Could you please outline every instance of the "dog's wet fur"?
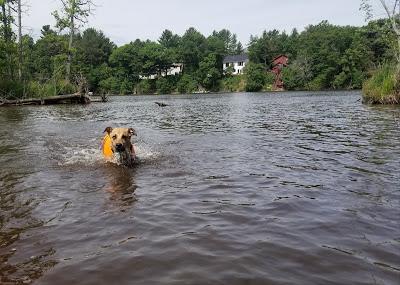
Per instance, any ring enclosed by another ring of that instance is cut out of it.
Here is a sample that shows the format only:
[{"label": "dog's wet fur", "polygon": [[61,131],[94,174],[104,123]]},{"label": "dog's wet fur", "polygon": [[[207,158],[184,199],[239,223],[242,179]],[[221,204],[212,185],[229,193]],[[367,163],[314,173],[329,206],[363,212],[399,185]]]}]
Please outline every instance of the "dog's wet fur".
[{"label": "dog's wet fur", "polygon": [[103,131],[108,133],[111,138],[112,144],[112,150],[114,154],[119,154],[119,162],[126,166],[131,167],[136,159],[135,149],[131,141],[132,137],[137,135],[135,130],[132,128],[116,128],[108,127]]}]

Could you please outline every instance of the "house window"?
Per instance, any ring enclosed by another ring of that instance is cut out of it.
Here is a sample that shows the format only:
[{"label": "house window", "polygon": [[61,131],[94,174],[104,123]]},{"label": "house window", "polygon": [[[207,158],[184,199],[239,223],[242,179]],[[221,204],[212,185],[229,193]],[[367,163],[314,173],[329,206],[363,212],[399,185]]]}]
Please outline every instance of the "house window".
[{"label": "house window", "polygon": [[229,63],[226,63],[226,67],[229,67]]},{"label": "house window", "polygon": [[239,66],[243,66],[243,62],[239,62],[238,64]]}]

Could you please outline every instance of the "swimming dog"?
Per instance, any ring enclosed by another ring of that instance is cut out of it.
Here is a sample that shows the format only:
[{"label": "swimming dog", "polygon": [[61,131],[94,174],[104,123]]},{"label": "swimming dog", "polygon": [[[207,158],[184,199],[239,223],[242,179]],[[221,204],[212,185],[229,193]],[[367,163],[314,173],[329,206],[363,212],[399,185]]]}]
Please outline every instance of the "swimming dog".
[{"label": "swimming dog", "polygon": [[117,128],[107,127],[104,131],[105,135],[103,139],[102,148],[103,154],[106,159],[112,159],[117,154],[119,155],[116,156],[120,163],[126,166],[132,166],[136,158],[135,150],[133,145],[131,141],[132,136],[136,136],[136,131],[132,128]]}]

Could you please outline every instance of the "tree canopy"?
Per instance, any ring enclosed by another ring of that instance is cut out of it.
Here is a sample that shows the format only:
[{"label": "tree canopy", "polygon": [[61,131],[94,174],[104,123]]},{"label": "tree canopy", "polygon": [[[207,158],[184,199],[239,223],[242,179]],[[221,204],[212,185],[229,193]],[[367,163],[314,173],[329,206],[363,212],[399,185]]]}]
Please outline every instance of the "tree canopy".
[{"label": "tree canopy", "polygon": [[[270,88],[272,60],[277,56],[283,54],[289,56],[289,66],[283,69],[282,76],[286,89],[318,90],[325,89],[352,89],[361,88],[363,82],[377,66],[396,59],[396,36],[391,26],[391,22],[386,19],[371,21],[363,27],[341,26],[333,25],[325,21],[315,25],[310,25],[300,33],[295,29],[288,33],[275,30],[263,32],[259,35],[251,36],[245,48],[237,39],[237,35],[226,29],[214,31],[209,35],[204,35],[191,26],[181,36],[167,29],[163,31],[157,41],[138,39],[120,46],[115,45],[102,31],[92,28],[80,31],[66,17],[72,15],[67,8],[63,16],[57,16],[57,27],[43,26],[40,37],[35,40],[25,34],[22,39],[24,82],[20,82],[15,72],[18,61],[17,38],[12,28],[15,15],[9,14],[6,5],[12,5],[13,1],[0,0],[0,95],[21,96],[21,92],[45,92],[39,90],[49,90],[54,93],[65,92],[73,87],[56,87],[36,88],[41,84],[65,85],[69,84],[76,85],[77,78],[84,78],[89,89],[93,91],[119,94],[148,93],[192,92],[198,90],[218,91],[222,90],[241,90],[258,91]],[[245,69],[246,75],[238,75],[239,80],[233,80],[230,72],[223,72],[222,64],[224,56],[247,53],[251,62]],[[85,6],[79,6],[75,11],[76,21],[80,17],[87,17],[89,12]],[[184,67],[179,74],[166,76],[170,69]],[[66,4],[83,4],[87,2],[67,0]],[[60,31],[61,27],[73,29],[73,34]],[[72,82],[63,82],[63,78],[69,78]],[[24,84],[27,88],[12,88]],[[70,61],[70,70],[64,68]]]}]

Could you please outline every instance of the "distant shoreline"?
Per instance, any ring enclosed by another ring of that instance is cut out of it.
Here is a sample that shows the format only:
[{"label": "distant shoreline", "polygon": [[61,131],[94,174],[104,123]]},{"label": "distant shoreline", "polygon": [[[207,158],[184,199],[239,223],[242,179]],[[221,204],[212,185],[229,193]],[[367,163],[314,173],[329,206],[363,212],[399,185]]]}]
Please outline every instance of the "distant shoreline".
[{"label": "distant shoreline", "polygon": [[[289,93],[304,92],[302,93],[309,92],[313,93],[324,92],[362,92],[362,89],[337,89],[335,90],[325,89],[323,90],[287,90],[275,91],[271,90],[263,91],[252,92],[242,91],[221,91],[215,92],[193,93],[179,93],[159,94],[155,93],[149,94],[109,94],[107,95],[112,97],[117,96],[121,96],[119,97],[129,96],[133,97],[138,96],[170,96],[197,95],[210,95],[214,94],[216,95],[221,94],[226,94],[247,93],[251,94],[272,93]],[[99,95],[95,95],[94,97],[99,97]]]}]

